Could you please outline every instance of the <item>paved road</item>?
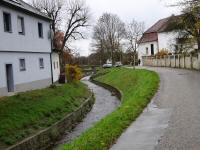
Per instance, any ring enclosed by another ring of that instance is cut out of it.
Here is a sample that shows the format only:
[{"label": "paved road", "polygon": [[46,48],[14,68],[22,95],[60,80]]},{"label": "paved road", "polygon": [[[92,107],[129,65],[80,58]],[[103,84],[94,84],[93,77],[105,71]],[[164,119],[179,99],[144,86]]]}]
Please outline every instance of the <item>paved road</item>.
[{"label": "paved road", "polygon": [[144,112],[122,135],[117,142],[111,149],[114,150],[122,149],[125,150],[169,150],[200,150],[200,72],[187,70],[164,68],[145,68],[147,69],[155,71],[160,75],[161,82],[159,91],[153,99],[152,103]]},{"label": "paved road", "polygon": [[57,149],[62,145],[69,142],[74,139],[81,135],[85,130],[93,126],[96,122],[100,120],[110,113],[114,111],[120,104],[120,100],[115,96],[111,96],[113,95],[107,90],[90,82],[89,79],[89,77],[85,77],[82,81],[83,82],[94,92],[95,98],[95,103],[92,109],[86,116],[81,123],[76,126],[71,133],[67,132],[66,132],[62,139],[59,141],[58,141],[56,145],[53,149]]}]

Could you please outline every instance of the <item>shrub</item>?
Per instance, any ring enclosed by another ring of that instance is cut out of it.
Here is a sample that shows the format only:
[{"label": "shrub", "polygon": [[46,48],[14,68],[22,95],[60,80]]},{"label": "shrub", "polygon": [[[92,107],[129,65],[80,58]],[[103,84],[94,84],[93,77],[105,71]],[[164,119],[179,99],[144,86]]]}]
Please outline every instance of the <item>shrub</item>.
[{"label": "shrub", "polygon": [[72,82],[80,80],[82,77],[82,72],[81,68],[77,67],[79,66],[73,65],[66,65],[65,70],[65,74],[68,82]]},{"label": "shrub", "polygon": [[168,50],[167,49],[163,49],[161,50],[155,55],[159,58],[164,58],[164,56],[166,56],[170,54]]},{"label": "shrub", "polygon": [[52,84],[52,86],[51,84],[49,88],[55,89],[57,87],[56,84]]}]

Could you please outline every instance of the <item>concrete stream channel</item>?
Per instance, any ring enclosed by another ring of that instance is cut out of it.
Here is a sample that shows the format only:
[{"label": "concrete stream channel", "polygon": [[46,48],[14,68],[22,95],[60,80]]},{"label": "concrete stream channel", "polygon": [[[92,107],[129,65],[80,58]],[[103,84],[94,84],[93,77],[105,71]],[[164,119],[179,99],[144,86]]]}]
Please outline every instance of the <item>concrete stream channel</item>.
[{"label": "concrete stream channel", "polygon": [[76,125],[76,127],[70,132],[66,132],[60,141],[57,142],[53,148],[53,150],[55,150],[57,149],[64,144],[67,143],[71,142],[74,139],[78,137],[85,131],[89,128],[93,126],[95,123],[103,118],[107,115],[114,111],[115,109],[119,107],[120,103],[120,100],[109,91],[104,88],[97,85],[89,81],[90,77],[88,76],[84,78],[83,77],[82,82],[85,83],[89,88],[89,89],[93,91],[95,98],[95,102],[92,109],[80,123]]}]

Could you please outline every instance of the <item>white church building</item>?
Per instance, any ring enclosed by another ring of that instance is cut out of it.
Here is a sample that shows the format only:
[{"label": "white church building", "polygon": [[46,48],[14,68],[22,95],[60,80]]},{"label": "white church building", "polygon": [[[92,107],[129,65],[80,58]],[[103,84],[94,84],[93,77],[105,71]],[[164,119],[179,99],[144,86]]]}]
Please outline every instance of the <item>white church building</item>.
[{"label": "white church building", "polygon": [[59,76],[60,67],[59,66],[59,57],[57,53],[53,53],[52,50],[51,32],[50,25],[51,19],[46,16],[33,7],[26,3],[21,0],[1,0],[0,3],[0,68],[0,96],[5,96],[12,92],[21,92],[36,89],[47,87],[58,80]]},{"label": "white church building", "polygon": [[161,50],[166,50],[172,52],[174,52],[177,46],[177,41],[179,34],[175,31],[171,29],[169,29],[170,24],[179,19],[179,16],[172,16],[174,15],[170,16],[170,17],[162,19],[157,22],[145,32],[144,33],[139,42],[138,49],[138,57],[141,61],[143,56],[152,56],[159,52]]}]

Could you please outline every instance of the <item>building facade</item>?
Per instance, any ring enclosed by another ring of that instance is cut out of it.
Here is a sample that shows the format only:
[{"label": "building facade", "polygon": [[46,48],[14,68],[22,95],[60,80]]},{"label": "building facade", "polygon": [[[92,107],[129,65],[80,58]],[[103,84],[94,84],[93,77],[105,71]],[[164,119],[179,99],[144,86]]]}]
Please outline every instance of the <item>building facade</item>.
[{"label": "building facade", "polygon": [[172,29],[170,29],[170,25],[176,21],[176,19],[179,19],[179,16],[170,16],[170,17],[162,19],[157,22],[145,32],[144,33],[139,42],[138,51],[138,56],[141,61],[142,59],[142,57],[145,56],[153,56],[159,52],[161,50],[166,50],[170,52],[174,52],[176,48],[177,44],[177,40],[179,37],[179,33]]},{"label": "building facade", "polygon": [[55,56],[58,55],[52,53],[51,31],[50,26],[51,19],[21,0],[2,0],[0,3],[0,67],[0,96],[4,96],[9,94],[11,92],[20,92],[42,88],[46,87],[58,80],[58,76],[52,76],[57,73],[53,67],[53,62],[59,62]]}]

